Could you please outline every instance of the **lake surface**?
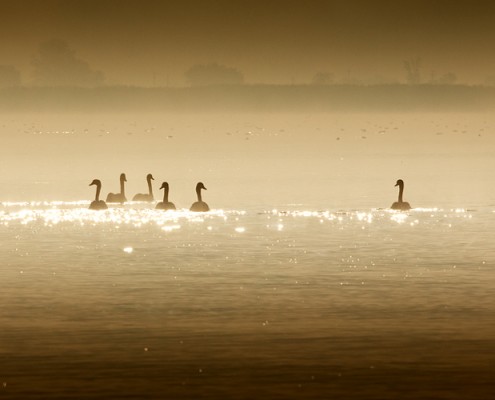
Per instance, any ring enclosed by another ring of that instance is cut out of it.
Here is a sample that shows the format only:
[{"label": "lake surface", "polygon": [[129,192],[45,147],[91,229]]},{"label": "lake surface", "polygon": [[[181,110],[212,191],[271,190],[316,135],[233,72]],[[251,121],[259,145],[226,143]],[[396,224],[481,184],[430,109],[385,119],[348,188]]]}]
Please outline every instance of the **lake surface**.
[{"label": "lake surface", "polygon": [[462,210],[419,209],[404,213],[378,209],[354,211],[216,210],[204,215],[186,211],[162,212],[148,209],[143,203],[115,207],[103,212],[88,211],[79,203],[8,204],[1,206],[0,219],[2,270],[0,353],[1,357],[2,397],[7,398],[293,398],[488,398],[494,389],[495,332],[494,315],[495,250],[493,244],[494,211],[488,209]]},{"label": "lake surface", "polygon": [[[3,119],[0,184],[0,399],[57,398],[274,399],[482,399],[494,397],[495,343],[495,262],[494,117],[483,115],[372,115],[104,116],[13,116]],[[127,196],[146,191],[146,173],[154,173],[155,199],[162,180],[171,182],[170,199],[180,208],[175,213],[153,210],[154,204],[132,202],[103,211],[87,210],[95,188],[87,186],[95,177],[103,181],[103,199],[108,191],[118,191],[118,174],[127,172]],[[195,198],[194,186],[200,179],[208,189],[203,195],[213,211],[203,214],[186,211]],[[415,208],[407,213],[387,209],[397,197],[395,182],[399,177],[406,181],[405,199]]]}]

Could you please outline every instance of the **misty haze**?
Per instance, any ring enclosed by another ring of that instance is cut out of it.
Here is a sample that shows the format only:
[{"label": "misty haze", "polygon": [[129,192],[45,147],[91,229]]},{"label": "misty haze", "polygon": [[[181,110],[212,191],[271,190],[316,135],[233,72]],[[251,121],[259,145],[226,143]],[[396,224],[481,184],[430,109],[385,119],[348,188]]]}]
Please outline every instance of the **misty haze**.
[{"label": "misty haze", "polygon": [[7,399],[330,399],[483,399],[493,394],[495,250],[492,243],[495,218],[495,61],[493,54],[495,6],[484,2],[309,1],[186,1],[182,2],[97,0],[79,1],[1,1],[0,80],[0,304],[0,397]]}]

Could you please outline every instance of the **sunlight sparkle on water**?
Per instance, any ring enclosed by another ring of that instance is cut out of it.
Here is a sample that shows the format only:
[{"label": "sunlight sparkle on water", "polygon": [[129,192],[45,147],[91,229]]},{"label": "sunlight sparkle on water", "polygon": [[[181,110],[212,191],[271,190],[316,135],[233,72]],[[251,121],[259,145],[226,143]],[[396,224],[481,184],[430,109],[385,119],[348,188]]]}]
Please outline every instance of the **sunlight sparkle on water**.
[{"label": "sunlight sparkle on water", "polygon": [[118,227],[122,225],[130,225],[139,228],[145,225],[155,224],[159,226],[165,231],[179,230],[181,226],[177,221],[184,220],[191,222],[203,222],[210,219],[218,219],[227,220],[229,216],[245,215],[243,211],[234,211],[214,210],[207,213],[195,213],[188,210],[166,211],[143,208],[111,207],[107,210],[97,211],[87,209],[88,201],[83,202],[42,202],[2,203],[4,210],[0,210],[0,223],[7,225],[14,221],[25,225],[33,223],[41,223],[48,227],[64,223],[74,223],[84,225],[110,224]]},{"label": "sunlight sparkle on water", "polygon": [[357,217],[359,221],[365,221],[369,223],[372,223],[373,219],[373,215],[371,213],[361,212],[357,212]]},{"label": "sunlight sparkle on water", "polygon": [[169,225],[167,226],[163,226],[162,229],[163,231],[170,232],[175,230],[179,230],[181,227],[181,225]]},{"label": "sunlight sparkle on water", "polygon": [[391,216],[391,220],[396,222],[400,224],[405,223],[408,217],[409,216],[405,213],[400,212],[396,213],[393,213]]},{"label": "sunlight sparkle on water", "polygon": [[[225,224],[232,224],[231,229],[235,232],[241,234],[246,232],[245,218],[251,218],[252,214],[239,210],[215,210],[205,213],[195,213],[185,209],[173,211],[156,210],[147,204],[131,202],[122,206],[110,206],[109,210],[100,211],[88,210],[88,201],[79,201],[75,202],[21,202],[13,203],[3,202],[0,206],[0,224],[7,226],[13,223],[24,225],[40,224],[50,228],[62,224],[72,224],[78,226],[88,226],[107,225],[117,229],[128,227],[139,229],[149,226],[154,226],[166,233],[180,231],[192,225],[203,225],[207,232],[216,232]],[[388,209],[382,209],[338,211],[286,210],[273,209],[255,213],[262,216],[266,229],[282,232],[289,230],[297,220],[313,220],[320,225],[351,227],[359,224],[360,229],[365,229],[366,225],[391,221],[397,224],[414,227],[425,223],[427,218],[433,223],[446,220],[472,219],[473,213],[462,208],[446,210],[434,208],[416,208],[407,212],[400,212]],[[448,227],[452,227],[451,222]]]}]

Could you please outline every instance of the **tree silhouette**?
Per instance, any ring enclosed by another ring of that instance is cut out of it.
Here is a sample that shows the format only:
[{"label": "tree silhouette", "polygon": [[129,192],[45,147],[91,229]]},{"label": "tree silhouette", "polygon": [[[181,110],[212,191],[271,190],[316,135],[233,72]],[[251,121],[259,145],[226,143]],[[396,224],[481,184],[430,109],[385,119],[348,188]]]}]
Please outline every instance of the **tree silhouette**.
[{"label": "tree silhouette", "polygon": [[34,69],[34,84],[44,86],[76,86],[91,87],[101,85],[104,80],[104,76],[102,72],[91,69],[88,63],[76,57],[75,53],[64,40],[54,39],[40,44],[38,55],[32,61]]},{"label": "tree silhouette", "polygon": [[327,85],[332,83],[334,79],[334,75],[328,72],[318,72],[313,76],[312,83],[312,84],[317,85]]},{"label": "tree silhouette", "polygon": [[212,85],[231,85],[242,84],[244,80],[243,75],[241,72],[234,68],[221,65],[214,63],[204,65],[200,64],[194,65],[185,72],[185,77],[188,83],[193,86]]},{"label": "tree silhouette", "polygon": [[438,76],[434,73],[433,72],[429,83],[431,84],[448,85],[454,84],[457,80],[457,78],[456,74],[452,72],[449,72],[442,75]]},{"label": "tree silhouette", "polygon": [[415,58],[407,60],[404,61],[404,67],[406,71],[406,80],[408,84],[415,85],[420,84],[421,80],[421,59],[418,57]]},{"label": "tree silhouette", "polygon": [[10,65],[0,65],[0,87],[10,87],[19,86],[21,83],[20,72],[14,67]]}]

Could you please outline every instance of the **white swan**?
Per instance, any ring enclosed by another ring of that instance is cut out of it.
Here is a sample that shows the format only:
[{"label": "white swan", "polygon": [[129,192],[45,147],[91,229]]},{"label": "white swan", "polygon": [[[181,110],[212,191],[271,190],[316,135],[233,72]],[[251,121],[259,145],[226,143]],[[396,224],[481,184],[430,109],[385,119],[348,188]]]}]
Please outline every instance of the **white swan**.
[{"label": "white swan", "polygon": [[174,203],[168,201],[169,188],[169,184],[167,182],[163,182],[160,188],[160,189],[164,189],[164,194],[163,201],[158,203],[155,208],[157,209],[166,210],[175,210],[176,208],[174,204]]},{"label": "white swan", "polygon": [[109,193],[107,196],[106,201],[112,203],[123,203],[127,201],[127,200],[125,196],[125,192],[124,183],[127,182],[126,177],[126,176],[123,172],[120,176],[120,193]]},{"label": "white swan", "polygon": [[154,201],[154,198],[153,193],[151,180],[154,180],[152,174],[148,174],[146,178],[147,179],[148,189],[148,194],[145,194],[139,193],[134,196],[132,200],[135,201],[146,201],[150,202]]},{"label": "white swan", "polygon": [[412,209],[409,203],[403,201],[403,197],[404,183],[402,179],[398,179],[395,185],[395,186],[399,186],[399,192],[398,201],[393,203],[391,207],[391,209],[398,210],[402,210],[404,211]]},{"label": "white swan", "polygon": [[95,200],[90,203],[89,209],[94,210],[103,210],[108,208],[107,204],[102,200],[99,200],[99,196],[101,191],[101,181],[97,179],[94,179],[89,185],[89,186],[96,185],[96,191]]},{"label": "white swan", "polygon": [[208,204],[203,201],[202,202],[201,189],[207,190],[205,186],[204,186],[202,182],[198,182],[196,186],[196,190],[198,201],[193,203],[191,207],[190,206],[190,211],[201,212],[206,212],[210,210]]}]

